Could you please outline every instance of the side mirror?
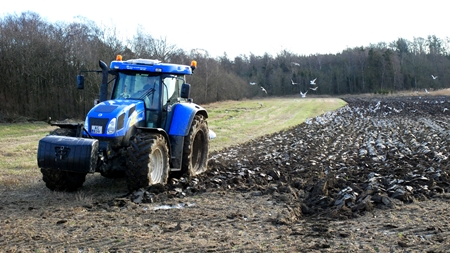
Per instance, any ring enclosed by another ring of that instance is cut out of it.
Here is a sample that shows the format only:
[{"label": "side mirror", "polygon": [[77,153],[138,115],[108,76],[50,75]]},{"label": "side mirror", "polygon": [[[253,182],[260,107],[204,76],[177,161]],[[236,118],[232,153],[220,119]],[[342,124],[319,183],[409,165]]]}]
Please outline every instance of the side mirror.
[{"label": "side mirror", "polygon": [[78,75],[77,78],[77,89],[84,89],[84,76],[80,75]]},{"label": "side mirror", "polygon": [[190,94],[190,89],[191,85],[187,83],[183,83],[181,89],[181,98],[185,98],[185,99],[189,98]]}]

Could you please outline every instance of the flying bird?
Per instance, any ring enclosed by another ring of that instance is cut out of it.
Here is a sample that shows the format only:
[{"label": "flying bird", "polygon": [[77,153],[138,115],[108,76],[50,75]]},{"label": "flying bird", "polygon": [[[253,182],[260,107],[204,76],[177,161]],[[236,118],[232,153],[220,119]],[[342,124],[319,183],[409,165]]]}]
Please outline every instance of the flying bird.
[{"label": "flying bird", "polygon": [[300,64],[295,62],[291,62],[293,65],[300,66]]},{"label": "flying bird", "polygon": [[424,91],[427,93],[429,93],[427,89],[425,87]]},{"label": "flying bird", "polygon": [[310,81],[311,86],[312,85],[316,85],[315,81],[316,81],[317,78],[316,78]]},{"label": "flying bird", "polygon": [[248,83],[251,85],[255,85],[257,83],[253,82]]},{"label": "flying bird", "polygon": [[433,79],[434,80],[438,78],[438,76],[431,75]]},{"label": "flying bird", "polygon": [[296,83],[291,79],[291,81],[292,85],[298,84]]},{"label": "flying bird", "polygon": [[318,87],[317,86],[313,88],[310,88],[311,90],[316,91]]},{"label": "flying bird", "polygon": [[267,95],[267,92],[265,88],[261,86],[262,91],[266,93]]},{"label": "flying bird", "polygon": [[306,95],[308,91],[307,91],[304,93],[303,94],[300,90],[300,94],[302,98],[306,97]]}]

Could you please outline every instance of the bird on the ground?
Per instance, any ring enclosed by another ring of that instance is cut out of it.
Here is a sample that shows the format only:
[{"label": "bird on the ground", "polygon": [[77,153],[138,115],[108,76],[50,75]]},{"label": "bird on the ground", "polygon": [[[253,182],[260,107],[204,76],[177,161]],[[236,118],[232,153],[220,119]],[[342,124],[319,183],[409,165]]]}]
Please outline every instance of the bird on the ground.
[{"label": "bird on the ground", "polygon": [[257,84],[255,83],[257,82],[251,82],[248,84],[253,85]]},{"label": "bird on the ground", "polygon": [[298,83],[295,83],[291,78],[291,81],[292,85],[296,85]]},{"label": "bird on the ground", "polygon": [[310,88],[311,90],[316,91],[318,87],[317,86],[313,88]]},{"label": "bird on the ground", "polygon": [[317,78],[316,78],[310,81],[311,86],[312,85],[316,85],[315,81],[316,81]]},{"label": "bird on the ground", "polygon": [[433,79],[433,80],[438,78],[438,76],[431,75]]},{"label": "bird on the ground", "polygon": [[265,88],[261,86],[262,91],[266,93],[267,95],[267,92]]},{"label": "bird on the ground", "polygon": [[300,91],[301,98],[302,96],[303,98],[307,96],[306,95],[308,91],[307,91],[304,93],[303,93]]},{"label": "bird on the ground", "polygon": [[427,89],[425,87],[424,91],[427,93],[429,93]]}]

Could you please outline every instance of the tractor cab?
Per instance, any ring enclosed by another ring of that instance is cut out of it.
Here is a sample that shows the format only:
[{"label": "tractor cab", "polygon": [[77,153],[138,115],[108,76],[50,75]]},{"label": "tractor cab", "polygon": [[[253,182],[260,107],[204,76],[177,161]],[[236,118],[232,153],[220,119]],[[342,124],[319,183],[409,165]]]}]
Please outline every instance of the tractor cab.
[{"label": "tractor cab", "polygon": [[173,105],[182,101],[186,101],[188,99],[181,97],[181,90],[185,80],[184,75],[174,74],[150,73],[144,73],[124,71],[125,72],[118,72],[115,84],[112,91],[111,98],[113,100],[143,100],[145,107],[145,126],[153,128],[162,128],[168,131],[170,115]]},{"label": "tractor cab", "polygon": [[161,128],[169,132],[171,115],[173,107],[176,103],[184,102],[188,101],[190,85],[185,83],[185,75],[190,75],[195,66],[189,68],[185,65],[167,64],[161,64],[158,60],[138,59],[125,61],[118,60],[111,63],[111,69],[116,73],[116,78],[111,95],[112,100],[140,100],[144,102],[145,108],[145,126],[151,128]]}]

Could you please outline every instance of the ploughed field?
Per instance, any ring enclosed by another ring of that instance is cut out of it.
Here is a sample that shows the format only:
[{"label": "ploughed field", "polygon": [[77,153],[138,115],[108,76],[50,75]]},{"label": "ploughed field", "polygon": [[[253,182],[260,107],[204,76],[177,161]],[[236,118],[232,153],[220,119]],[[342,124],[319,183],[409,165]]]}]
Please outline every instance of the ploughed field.
[{"label": "ploughed field", "polygon": [[41,181],[30,189],[2,190],[0,234],[0,251],[13,252],[228,252],[448,252],[450,244],[450,230],[448,217],[450,182],[449,174],[450,114],[450,96],[403,96],[399,97],[349,97],[343,99],[349,104],[337,110],[308,120],[299,126],[210,154],[209,171],[195,178],[172,178],[167,186],[155,186],[127,194],[124,180],[113,180],[95,176],[89,176],[84,187],[77,193],[53,193],[46,189]]}]

